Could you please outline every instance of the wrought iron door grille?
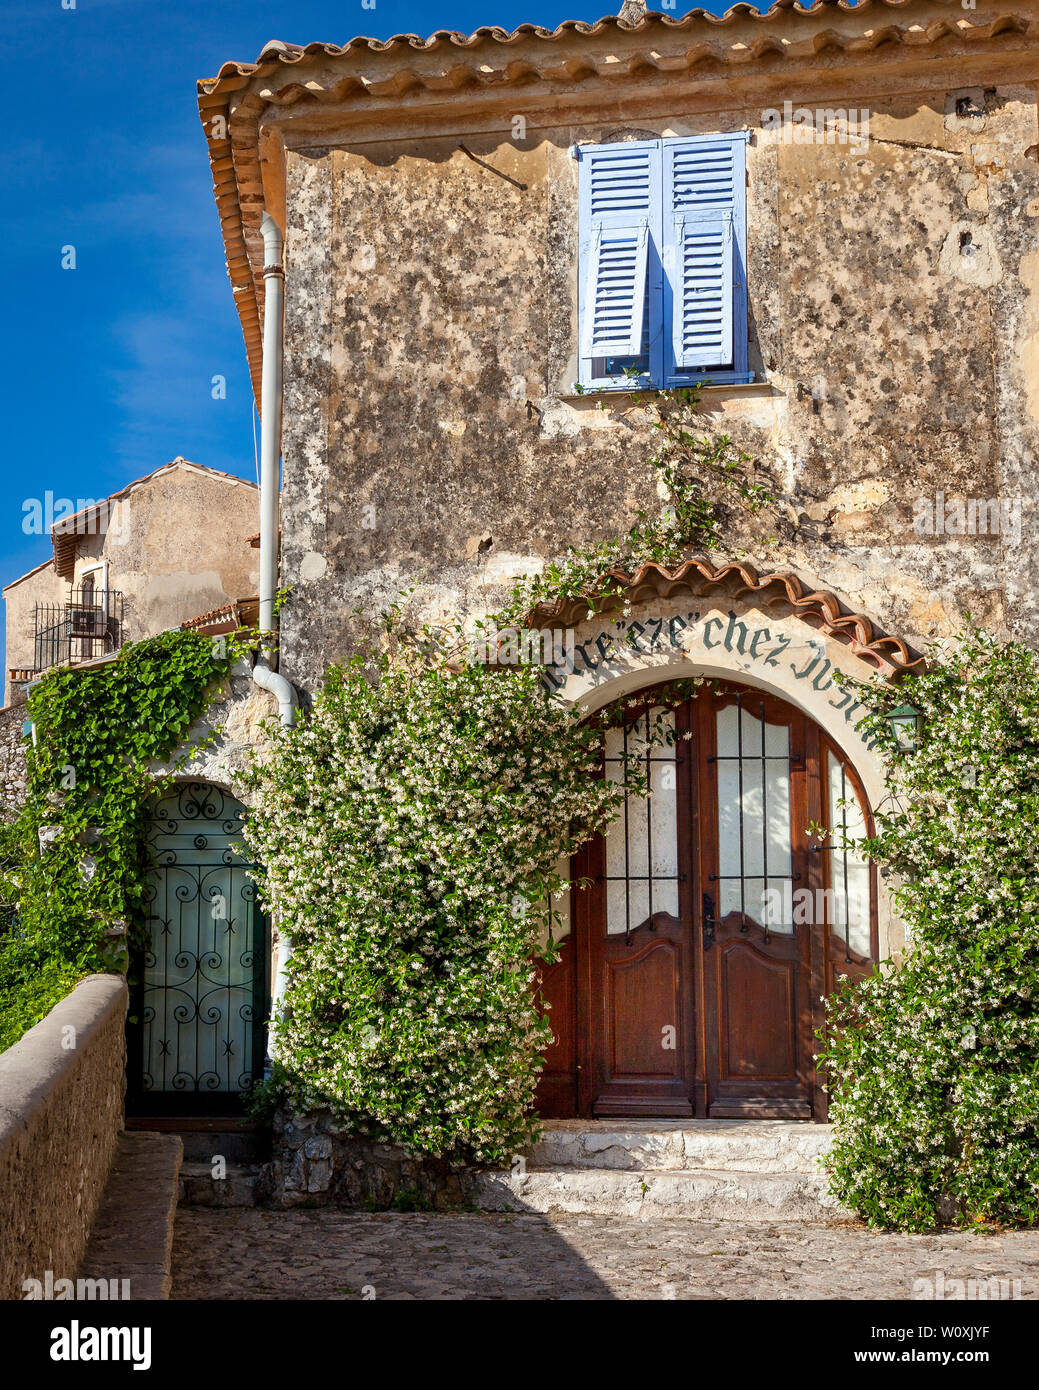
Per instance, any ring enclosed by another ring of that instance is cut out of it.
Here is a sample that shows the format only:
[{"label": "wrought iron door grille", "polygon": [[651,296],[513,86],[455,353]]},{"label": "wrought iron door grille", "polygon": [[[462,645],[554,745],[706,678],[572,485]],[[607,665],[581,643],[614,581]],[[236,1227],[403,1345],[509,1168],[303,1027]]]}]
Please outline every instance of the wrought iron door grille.
[{"label": "wrought iron door grille", "polygon": [[241,839],[244,809],[235,799],[210,784],[195,782],[177,786],[155,807],[148,839],[150,869],[144,910],[146,943],[137,974],[136,1102],[139,1108],[176,1111],[234,1109],[263,1072],[267,1003],[267,929]]}]

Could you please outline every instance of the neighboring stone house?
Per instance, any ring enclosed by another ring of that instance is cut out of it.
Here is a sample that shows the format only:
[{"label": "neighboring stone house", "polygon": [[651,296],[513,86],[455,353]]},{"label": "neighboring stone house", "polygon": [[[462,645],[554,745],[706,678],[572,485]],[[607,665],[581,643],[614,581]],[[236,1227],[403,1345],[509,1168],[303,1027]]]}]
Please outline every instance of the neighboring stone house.
[{"label": "neighboring stone house", "polygon": [[[650,421],[629,390],[703,381],[703,430],[730,433],[780,498],[768,540],[737,511],[727,523],[728,554],[631,576],[628,612],[589,621],[579,603],[536,615],[540,625],[575,630],[571,656],[548,677],[587,711],[636,694],[632,721],[649,715],[656,685],[679,674],[719,677],[722,687],[673,711],[687,740],[654,797],[578,858],[594,888],[577,898],[559,962],[544,977],[556,1033],[541,1092],[546,1115],[821,1116],[825,1104],[812,1056],[821,993],[898,951],[903,939],[872,866],[818,852],[804,828],[814,819],[862,827],[882,794],[883,767],[855,730],[857,707],[831,673],[892,674],[913,664],[928,639],[954,633],[966,608],[1001,635],[1034,642],[1038,599],[1033,477],[1039,430],[1039,0],[1000,0],[966,9],[956,0],[888,1],[639,17],[539,28],[265,48],[256,63],[230,63],[198,88],[231,280],[258,400],[264,385],[264,286],[280,284],[280,267],[266,263],[259,219],[266,211],[285,233],[284,399],[281,583],[293,590],[281,624],[280,669],[307,694],[358,639],[354,608],[373,614],[416,584],[418,617],[442,624],[492,611],[513,577],[579,546],[624,532],[640,506],[657,506]],[[802,889],[822,908],[805,916],[789,906]],[[635,731],[624,724],[607,738],[607,758]]]},{"label": "neighboring stone house", "polygon": [[[213,635],[256,624],[257,552],[249,544],[258,516],[256,483],[177,458],[106,498],[69,500],[50,529],[52,557],[4,587],[7,664],[4,708],[0,709],[0,816],[11,815],[23,802],[26,789],[25,697],[31,682],[55,665],[96,663],[128,644],[180,625]],[[43,502],[26,503],[27,523],[44,519]]]},{"label": "neighboring stone house", "polygon": [[106,498],[68,503],[75,509],[51,525],[52,558],[5,586],[7,663],[6,705],[19,698],[27,683],[52,666],[98,659],[126,644],[193,620],[213,622],[213,611],[255,598],[258,576],[256,554],[248,542],[258,520],[256,483],[177,458]]}]

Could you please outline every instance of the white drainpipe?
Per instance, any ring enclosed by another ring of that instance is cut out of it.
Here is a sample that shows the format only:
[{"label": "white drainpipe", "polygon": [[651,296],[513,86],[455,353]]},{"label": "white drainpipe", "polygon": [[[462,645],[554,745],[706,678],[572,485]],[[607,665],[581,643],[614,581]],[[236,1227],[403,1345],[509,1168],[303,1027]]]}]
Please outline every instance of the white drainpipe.
[{"label": "white drainpipe", "polygon": [[252,674],[254,683],[261,688],[275,695],[279,706],[279,717],[285,728],[294,726],[297,701],[296,693],[290,682],[283,676],[270,668],[266,651],[262,651],[257,657]]},{"label": "white drainpipe", "polygon": [[264,248],[264,322],[262,352],[261,403],[260,519],[259,625],[262,635],[271,633],[274,626],[274,603],[277,584],[280,468],[282,418],[283,320],[283,237],[274,219],[264,210],[261,220]]},{"label": "white drainpipe", "polygon": [[[259,623],[262,645],[251,676],[259,687],[277,696],[280,720],[285,727],[294,726],[297,695],[291,683],[270,665],[275,596],[278,579],[280,468],[282,420],[283,332],[283,237],[274,219],[264,210],[260,223],[264,242],[264,318],[261,391],[260,528]],[[279,940],[272,1000],[272,1018],[280,1017],[286,984],[286,967],[291,955],[291,942],[283,932]],[[268,1050],[272,1059],[275,1054],[273,1039]]]}]

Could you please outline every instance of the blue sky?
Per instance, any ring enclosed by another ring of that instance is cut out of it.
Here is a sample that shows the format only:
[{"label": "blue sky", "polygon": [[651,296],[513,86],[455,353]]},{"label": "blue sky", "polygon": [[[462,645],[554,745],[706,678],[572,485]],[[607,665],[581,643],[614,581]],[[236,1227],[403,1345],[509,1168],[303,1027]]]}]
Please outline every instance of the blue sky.
[{"label": "blue sky", "polygon": [[[594,19],[615,8],[588,0],[430,0],[376,0],[376,8],[301,0],[283,6],[251,0],[173,0],[63,0],[4,0],[0,21],[5,53],[5,139],[0,148],[0,179],[5,201],[5,460],[0,477],[0,585],[49,558],[49,539],[22,532],[27,498],[99,498],[178,455],[248,477],[254,476],[252,409],[244,350],[224,266],[204,140],[195,103],[195,79],[214,75],[225,60],[253,61],[267,40],[344,42],[358,33],[375,36],[531,22],[554,26],[566,18]],[[226,377],[226,400],[211,399],[211,378]],[[75,247],[76,268],[62,269],[62,247]]]}]

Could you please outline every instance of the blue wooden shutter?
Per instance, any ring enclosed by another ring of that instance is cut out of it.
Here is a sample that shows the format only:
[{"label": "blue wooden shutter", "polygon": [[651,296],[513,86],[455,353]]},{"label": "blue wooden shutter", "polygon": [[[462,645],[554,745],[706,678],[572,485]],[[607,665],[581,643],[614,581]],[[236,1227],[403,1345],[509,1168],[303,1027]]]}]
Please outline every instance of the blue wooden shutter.
[{"label": "blue wooden shutter", "polygon": [[675,261],[672,332],[675,367],[681,369],[727,366],[732,362],[733,317],[732,310],[733,259],[732,254],[733,225],[732,215],[702,220],[679,214],[674,223]]},{"label": "blue wooden shutter", "polygon": [[579,147],[579,231],[581,246],[581,317],[580,354],[583,359],[638,355],[642,352],[650,242],[660,217],[660,142],[633,142]]},{"label": "blue wooden shutter", "polygon": [[744,135],[665,140],[664,145],[664,263],[670,289],[671,337],[674,370],[720,369],[746,371],[745,200],[745,139]]}]

